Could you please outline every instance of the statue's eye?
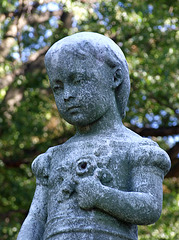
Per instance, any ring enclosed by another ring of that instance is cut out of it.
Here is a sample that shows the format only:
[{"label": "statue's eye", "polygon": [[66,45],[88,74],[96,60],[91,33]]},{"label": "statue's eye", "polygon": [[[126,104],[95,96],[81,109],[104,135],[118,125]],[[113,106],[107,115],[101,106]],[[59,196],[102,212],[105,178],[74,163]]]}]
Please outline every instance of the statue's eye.
[{"label": "statue's eye", "polygon": [[82,83],[83,79],[82,78],[77,78],[79,79],[75,79],[73,82],[74,86],[75,85]]},{"label": "statue's eye", "polygon": [[76,85],[82,82],[82,80],[78,79],[72,82],[74,83],[72,84]]},{"label": "statue's eye", "polygon": [[76,85],[80,84],[84,82],[84,76],[82,75],[78,75],[74,78],[73,83],[75,85]]},{"label": "statue's eye", "polygon": [[54,91],[61,90],[59,89],[64,89],[64,86],[63,82],[62,82],[58,80],[57,82],[56,80],[56,83],[53,88]]},{"label": "statue's eye", "polygon": [[54,88],[53,88],[55,91],[62,88],[61,86],[54,86]]}]

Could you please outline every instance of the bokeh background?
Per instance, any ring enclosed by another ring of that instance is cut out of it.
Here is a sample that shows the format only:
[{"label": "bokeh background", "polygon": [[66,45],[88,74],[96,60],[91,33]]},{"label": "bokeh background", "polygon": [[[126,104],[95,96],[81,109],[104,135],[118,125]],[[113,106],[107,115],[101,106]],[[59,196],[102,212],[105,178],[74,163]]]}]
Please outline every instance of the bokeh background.
[{"label": "bokeh background", "polygon": [[168,152],[172,162],[172,167],[164,182],[164,203],[162,216],[156,224],[139,227],[139,240],[162,240],[166,239],[175,240],[179,239],[179,124],[178,120],[179,114],[179,75],[178,60],[179,52],[177,45],[179,38],[178,18],[179,14],[179,0],[159,0],[155,1],[141,0],[112,1],[106,0],[58,0],[54,1],[46,0],[31,1],[27,0],[1,0],[0,7],[0,125],[0,233],[0,240],[15,240],[20,227],[28,211],[33,195],[35,187],[35,179],[31,171],[31,163],[36,156],[45,151],[50,147],[64,142],[75,133],[74,127],[62,120],[57,111],[44,66],[44,56],[49,47],[56,41],[68,35],[82,31],[93,31],[106,35],[115,41],[123,50],[129,65],[131,84],[131,94],[124,124],[131,129],[142,136],[150,138],[157,142],[164,149]]}]

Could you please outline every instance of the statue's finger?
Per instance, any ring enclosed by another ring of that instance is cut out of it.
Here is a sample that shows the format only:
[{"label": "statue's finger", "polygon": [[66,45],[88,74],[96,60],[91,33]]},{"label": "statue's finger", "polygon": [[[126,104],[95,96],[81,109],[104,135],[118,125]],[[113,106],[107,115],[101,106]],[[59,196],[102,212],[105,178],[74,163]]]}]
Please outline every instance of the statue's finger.
[{"label": "statue's finger", "polygon": [[73,178],[73,182],[77,184],[79,184],[80,179],[78,179],[80,178],[76,176],[74,177]]},{"label": "statue's finger", "polygon": [[96,178],[100,178],[102,175],[102,170],[99,168],[97,168],[96,170],[95,168],[94,175]]}]

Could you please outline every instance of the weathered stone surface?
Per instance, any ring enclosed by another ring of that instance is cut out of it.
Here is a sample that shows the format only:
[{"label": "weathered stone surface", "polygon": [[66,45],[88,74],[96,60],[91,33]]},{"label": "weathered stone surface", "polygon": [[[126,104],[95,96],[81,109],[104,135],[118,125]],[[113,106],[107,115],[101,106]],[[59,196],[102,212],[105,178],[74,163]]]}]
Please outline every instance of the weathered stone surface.
[{"label": "weathered stone surface", "polygon": [[128,69],[124,55],[118,46],[108,38],[96,33],[79,33],[63,39],[54,44],[46,54],[45,63],[57,106],[60,114],[67,121],[76,126],[76,134],[64,144],[50,148],[47,152],[37,157],[32,164],[32,168],[37,180],[37,186],[29,213],[23,224],[17,240],[69,240],[73,239],[96,240],[138,240],[137,224],[151,224],[159,219],[162,208],[162,183],[164,176],[170,168],[170,161],[168,155],[153,141],[143,138],[123,126],[122,120],[124,116],[130,89]]}]

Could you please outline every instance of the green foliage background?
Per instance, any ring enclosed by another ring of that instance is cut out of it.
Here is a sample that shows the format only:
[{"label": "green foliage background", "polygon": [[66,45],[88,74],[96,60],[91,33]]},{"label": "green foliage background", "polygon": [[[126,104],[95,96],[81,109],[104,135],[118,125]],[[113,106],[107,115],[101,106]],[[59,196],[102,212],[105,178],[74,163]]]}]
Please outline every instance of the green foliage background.
[{"label": "green foliage background", "polygon": [[14,240],[27,213],[32,199],[35,186],[35,180],[30,167],[32,161],[36,156],[45,151],[51,146],[61,144],[74,134],[75,129],[59,117],[49,85],[43,61],[47,50],[55,41],[79,31],[94,31],[105,35],[111,38],[121,47],[128,61],[131,81],[131,94],[128,106],[128,112],[123,124],[142,136],[149,137],[158,142],[158,144],[168,152],[172,161],[172,168],[164,183],[164,206],[162,215],[159,221],[152,226],[139,226],[139,240],[149,239],[154,240],[179,239],[179,133],[179,125],[178,121],[179,111],[179,80],[178,59],[179,51],[177,47],[179,36],[178,23],[179,9],[178,0],[160,0],[156,1],[142,0],[113,1],[103,0],[58,0],[54,1],[44,0],[33,1],[21,0],[1,0],[0,15],[1,30],[0,35],[0,161],[0,240]]}]

